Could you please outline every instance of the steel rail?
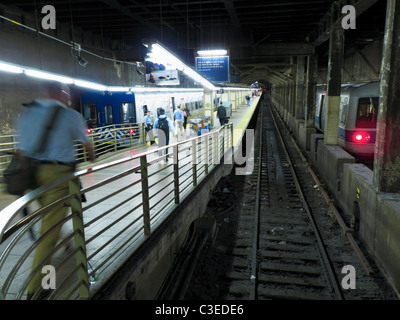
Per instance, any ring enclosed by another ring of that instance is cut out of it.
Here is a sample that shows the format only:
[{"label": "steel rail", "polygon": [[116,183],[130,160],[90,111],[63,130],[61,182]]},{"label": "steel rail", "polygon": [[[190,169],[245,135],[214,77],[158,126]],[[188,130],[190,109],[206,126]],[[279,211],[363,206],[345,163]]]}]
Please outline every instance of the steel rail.
[{"label": "steel rail", "polygon": [[256,198],[254,215],[253,236],[252,244],[251,261],[251,274],[250,283],[252,284],[252,288],[250,291],[250,300],[256,300],[257,298],[258,269],[258,254],[259,244],[258,246],[260,232],[259,228],[260,216],[260,205],[261,183],[261,176],[263,157],[263,148],[264,144],[263,140],[264,129],[263,127],[264,123],[263,119],[264,109],[262,106],[260,112],[258,119],[259,119],[259,126],[260,130],[257,130],[259,137],[259,154],[258,163],[256,195],[255,200]]},{"label": "steel rail", "polygon": [[[357,244],[352,234],[354,230],[348,227],[341,216],[336,207],[332,202],[332,199],[330,199],[324,188],[313,169],[312,170],[311,165],[308,161],[292,136],[290,137],[294,145],[306,166],[314,181],[318,187],[326,201],[326,203],[332,211],[337,221],[341,227],[344,234],[346,236],[364,269],[368,275],[374,273],[373,269],[372,269],[367,260],[364,256],[361,250]],[[283,123],[281,118],[278,114],[278,117],[282,123]]]},{"label": "steel rail", "polygon": [[309,219],[311,225],[313,229],[317,240],[320,253],[323,261],[323,265],[325,269],[332,287],[338,299],[342,300],[344,299],[343,294],[340,288],[330,259],[324,245],[320,230],[317,225],[314,217],[310,210],[310,209],[305,197],[296,173],[286,144],[280,131],[275,119],[275,115],[271,111],[272,118],[274,122],[277,129],[278,135],[283,147],[292,175],[293,179],[295,183],[298,194],[303,204],[303,207]]}]

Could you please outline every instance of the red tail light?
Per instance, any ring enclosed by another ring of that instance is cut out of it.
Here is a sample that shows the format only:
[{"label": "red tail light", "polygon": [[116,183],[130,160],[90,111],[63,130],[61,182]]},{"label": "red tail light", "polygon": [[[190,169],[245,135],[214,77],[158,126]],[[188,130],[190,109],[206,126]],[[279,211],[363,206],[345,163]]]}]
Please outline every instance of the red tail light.
[{"label": "red tail light", "polygon": [[92,133],[92,131],[89,127],[89,129],[87,129],[87,133],[90,134]]},{"label": "red tail light", "polygon": [[353,141],[357,143],[369,143],[371,139],[371,137],[369,133],[367,132],[355,132],[353,136]]},{"label": "red tail light", "polygon": [[130,132],[131,134],[134,133],[134,129],[130,129]]}]

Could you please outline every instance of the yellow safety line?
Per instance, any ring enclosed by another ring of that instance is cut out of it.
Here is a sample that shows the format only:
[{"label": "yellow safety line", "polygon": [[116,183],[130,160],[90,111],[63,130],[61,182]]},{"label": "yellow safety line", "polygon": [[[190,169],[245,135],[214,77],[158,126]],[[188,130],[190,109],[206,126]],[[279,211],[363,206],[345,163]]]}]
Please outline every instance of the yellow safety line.
[{"label": "yellow safety line", "polygon": [[250,120],[254,113],[254,111],[261,97],[260,95],[255,102],[254,100],[253,103],[249,108],[245,115],[242,119],[234,129],[233,136],[233,144],[235,148],[243,137],[243,133],[246,129]]}]

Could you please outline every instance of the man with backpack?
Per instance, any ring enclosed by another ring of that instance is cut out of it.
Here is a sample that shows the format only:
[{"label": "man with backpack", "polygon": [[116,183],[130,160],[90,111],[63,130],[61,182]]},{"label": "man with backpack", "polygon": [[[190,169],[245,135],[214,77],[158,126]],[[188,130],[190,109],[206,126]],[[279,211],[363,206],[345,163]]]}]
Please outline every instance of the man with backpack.
[{"label": "man with backpack", "polygon": [[[169,146],[170,130],[171,130],[174,136],[175,134],[176,136],[176,130],[174,126],[172,121],[165,115],[165,110],[161,108],[160,110],[159,108],[159,115],[158,119],[155,120],[154,125],[154,129],[156,130],[158,137],[158,143],[159,147]],[[166,148],[164,152],[164,150],[159,152],[159,156],[161,156],[165,154],[167,155],[165,160],[168,161],[168,148]]]}]

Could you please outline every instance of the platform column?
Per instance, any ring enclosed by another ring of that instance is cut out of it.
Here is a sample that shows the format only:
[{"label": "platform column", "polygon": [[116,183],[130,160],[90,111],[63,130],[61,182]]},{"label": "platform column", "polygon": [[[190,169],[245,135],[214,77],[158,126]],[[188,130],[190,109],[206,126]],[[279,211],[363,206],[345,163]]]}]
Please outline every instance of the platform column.
[{"label": "platform column", "polygon": [[305,57],[297,57],[297,65],[296,86],[296,95],[295,114],[295,118],[298,119],[302,119],[303,104],[304,92],[305,70]]},{"label": "platform column", "polygon": [[377,131],[374,165],[373,185],[379,192],[398,193],[400,189],[400,141],[399,137],[400,127],[400,98],[399,94],[400,86],[400,59],[400,3],[395,0],[387,0],[387,8],[386,21],[381,72],[381,92],[378,116]]},{"label": "platform column", "polygon": [[315,128],[315,118],[316,96],[317,83],[318,69],[318,61],[317,56],[307,56],[307,66],[306,95],[305,102],[306,100],[305,111],[305,120],[306,128]]},{"label": "platform column", "polygon": [[214,110],[213,105],[214,105],[213,101],[214,93],[213,91],[204,91],[203,102],[204,107],[205,111],[205,116],[209,116],[210,118],[210,127],[213,128],[214,128]]},{"label": "platform column", "polygon": [[328,145],[337,145],[338,141],[339,114],[340,104],[341,82],[342,79],[341,72],[343,64],[344,40],[344,29],[340,26],[335,25],[332,29],[330,37],[329,52],[328,74],[327,77],[327,97],[326,112],[324,134],[324,143]]}]

